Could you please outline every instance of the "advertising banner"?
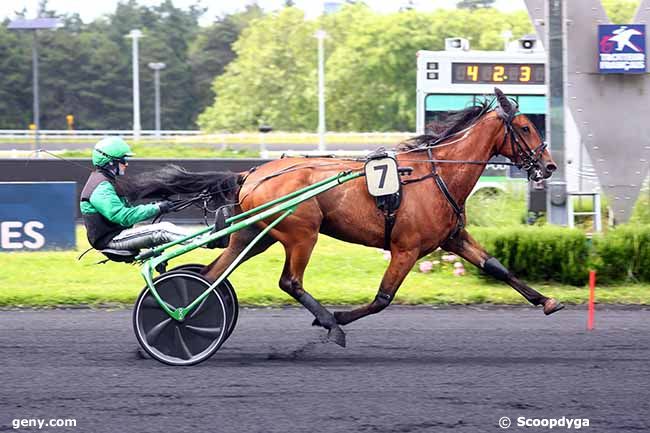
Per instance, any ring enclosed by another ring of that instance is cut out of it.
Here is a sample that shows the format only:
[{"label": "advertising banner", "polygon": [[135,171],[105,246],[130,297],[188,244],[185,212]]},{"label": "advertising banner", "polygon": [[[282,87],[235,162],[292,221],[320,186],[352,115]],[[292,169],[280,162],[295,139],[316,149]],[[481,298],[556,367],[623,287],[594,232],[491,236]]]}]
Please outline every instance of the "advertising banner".
[{"label": "advertising banner", "polygon": [[625,25],[598,25],[599,51],[599,72],[607,74],[611,73],[632,74],[646,73],[646,34],[645,25],[641,24],[627,24]]},{"label": "advertising banner", "polygon": [[75,226],[76,202],[76,182],[0,182],[0,252],[45,250],[58,249],[74,249],[76,245]]}]

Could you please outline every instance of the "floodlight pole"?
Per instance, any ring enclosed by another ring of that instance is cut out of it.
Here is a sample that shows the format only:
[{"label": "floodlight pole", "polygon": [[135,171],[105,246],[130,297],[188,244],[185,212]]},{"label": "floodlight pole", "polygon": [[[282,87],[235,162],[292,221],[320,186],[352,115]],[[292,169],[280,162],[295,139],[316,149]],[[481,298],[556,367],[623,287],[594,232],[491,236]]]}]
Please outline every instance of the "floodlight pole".
[{"label": "floodlight pole", "polygon": [[326,125],[325,127],[325,81],[324,58],[324,40],[326,36],[326,32],[322,30],[318,30],[315,35],[318,41],[318,127],[319,143],[318,150],[323,153],[326,149],[325,138]]},{"label": "floodlight pole", "polygon": [[138,39],[144,36],[141,31],[137,29],[133,29],[126,37],[132,39],[132,60],[133,68],[132,66],[133,86],[133,136],[136,140],[140,138],[141,127],[140,114],[140,100],[139,77],[138,41]]},{"label": "floodlight pole", "polygon": [[61,26],[62,22],[56,18],[43,18],[39,17],[34,19],[26,19],[22,18],[11,21],[7,28],[11,30],[28,30],[32,31],[32,47],[33,79],[33,121],[35,137],[33,150],[38,153],[40,149],[40,115],[38,73],[38,44],[37,29],[54,29]]},{"label": "floodlight pole", "polygon": [[160,71],[166,67],[166,64],[157,62],[158,63],[149,63],[148,65],[154,72],[155,101],[155,132],[156,138],[160,136],[161,125],[160,114]]},{"label": "floodlight pole", "polygon": [[39,99],[38,68],[38,47],[37,30],[33,30],[32,51],[33,75],[33,111],[35,130],[35,140],[34,142],[35,146],[34,151],[37,152],[40,150],[40,112]]}]

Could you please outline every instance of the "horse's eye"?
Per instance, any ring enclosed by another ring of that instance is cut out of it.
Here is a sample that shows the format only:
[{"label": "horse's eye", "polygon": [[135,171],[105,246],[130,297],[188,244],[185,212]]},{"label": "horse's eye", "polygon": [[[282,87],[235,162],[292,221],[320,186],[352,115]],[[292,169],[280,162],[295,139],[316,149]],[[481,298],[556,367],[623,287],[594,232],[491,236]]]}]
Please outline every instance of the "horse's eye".
[{"label": "horse's eye", "polygon": [[530,128],[528,126],[524,126],[523,128],[522,126],[522,131],[526,133],[529,133],[530,132]]}]

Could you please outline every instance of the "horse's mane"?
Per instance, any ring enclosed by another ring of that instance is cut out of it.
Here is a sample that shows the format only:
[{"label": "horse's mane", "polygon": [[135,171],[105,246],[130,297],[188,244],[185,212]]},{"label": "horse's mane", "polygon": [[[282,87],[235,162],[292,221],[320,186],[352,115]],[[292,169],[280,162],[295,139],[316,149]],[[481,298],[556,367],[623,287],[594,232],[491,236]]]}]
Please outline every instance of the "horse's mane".
[{"label": "horse's mane", "polygon": [[440,142],[450,137],[456,133],[470,126],[478,119],[491,110],[492,106],[492,101],[485,100],[459,111],[452,112],[445,120],[429,122],[426,126],[427,130],[432,131],[428,134],[425,134],[408,139],[401,143],[397,148],[400,150],[409,150],[427,147]]}]

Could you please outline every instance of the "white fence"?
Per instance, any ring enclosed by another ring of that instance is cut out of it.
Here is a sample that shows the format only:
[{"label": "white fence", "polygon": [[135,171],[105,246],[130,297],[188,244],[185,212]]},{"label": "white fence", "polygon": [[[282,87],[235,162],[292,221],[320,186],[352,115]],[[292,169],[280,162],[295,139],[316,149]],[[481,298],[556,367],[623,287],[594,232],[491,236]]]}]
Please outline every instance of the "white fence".
[{"label": "white fence", "polygon": [[[281,131],[262,134],[258,132],[226,133],[207,134],[199,130],[162,130],[158,132],[154,130],[144,130],[139,132],[142,138],[150,139],[159,137],[175,138],[189,137],[203,141],[230,141],[235,142],[239,140],[246,141],[263,138],[267,142],[276,142],[280,140],[295,140],[299,142],[318,142],[319,135],[315,133],[294,133]],[[397,142],[416,135],[410,132],[329,132],[325,134],[326,141],[339,142],[350,140],[357,143],[388,142]],[[82,139],[87,138],[94,139],[104,136],[120,136],[132,138],[134,135],[132,130],[39,130],[39,136],[43,139]],[[33,138],[35,134],[33,130],[0,130],[0,139],[23,138]]]}]

